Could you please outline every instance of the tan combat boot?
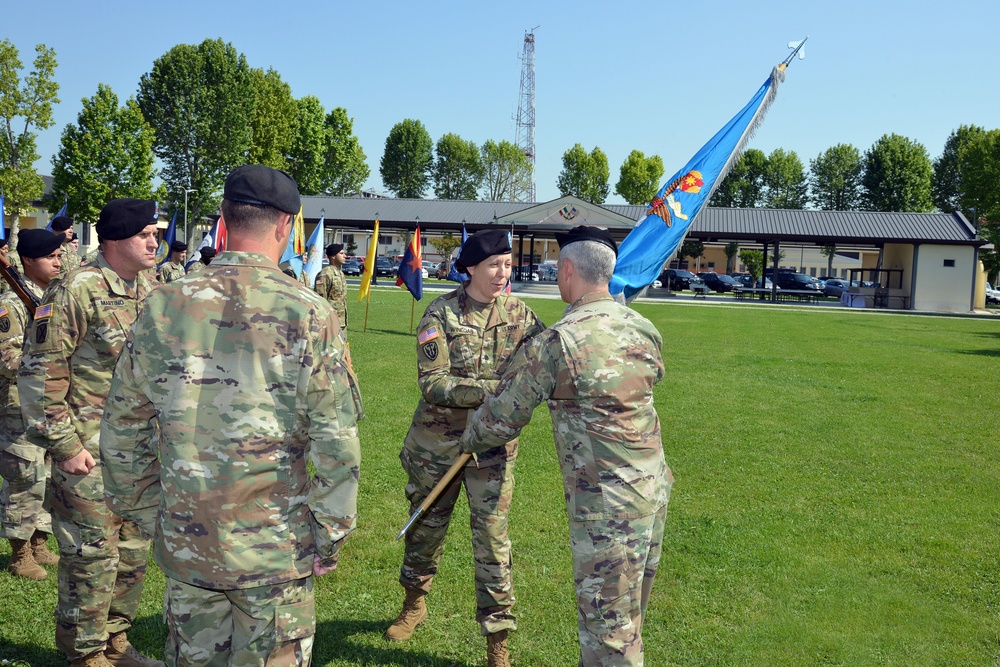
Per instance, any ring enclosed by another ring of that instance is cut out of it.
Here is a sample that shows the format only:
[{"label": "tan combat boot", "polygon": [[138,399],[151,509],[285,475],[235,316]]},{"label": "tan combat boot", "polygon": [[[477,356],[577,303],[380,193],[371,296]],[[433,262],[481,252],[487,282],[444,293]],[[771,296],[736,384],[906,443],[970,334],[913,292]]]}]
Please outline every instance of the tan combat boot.
[{"label": "tan combat boot", "polygon": [[31,549],[35,562],[41,565],[57,565],[60,557],[48,549],[47,544],[47,534],[40,531],[35,531],[30,540]]},{"label": "tan combat boot", "polygon": [[9,539],[12,549],[12,553],[8,568],[9,571],[16,576],[22,577],[33,580],[42,580],[46,579],[47,575],[46,571],[39,565],[35,562],[29,542],[25,540]]},{"label": "tan combat boot", "polygon": [[407,589],[402,610],[396,620],[387,630],[385,634],[387,640],[400,642],[408,640],[413,634],[417,626],[425,620],[428,614],[424,600],[425,594]]},{"label": "tan combat boot", "polygon": [[503,630],[498,632],[487,635],[487,667],[511,667],[507,646],[508,636],[508,630]]},{"label": "tan combat boot", "polygon": [[110,663],[106,660],[103,651],[80,658],[76,658],[69,661],[69,667],[111,667]]},{"label": "tan combat boot", "polygon": [[145,656],[138,652],[129,642],[125,632],[120,632],[109,637],[104,653],[108,663],[113,667],[164,667],[164,663]]}]

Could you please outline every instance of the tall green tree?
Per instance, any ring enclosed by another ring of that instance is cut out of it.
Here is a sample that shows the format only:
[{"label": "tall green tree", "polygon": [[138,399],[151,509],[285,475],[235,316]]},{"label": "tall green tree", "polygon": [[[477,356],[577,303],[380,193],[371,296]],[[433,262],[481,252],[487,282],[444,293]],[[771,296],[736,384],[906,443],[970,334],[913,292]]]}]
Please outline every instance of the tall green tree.
[{"label": "tall green tree", "polygon": [[704,246],[703,242],[695,240],[685,240],[682,244],[678,254],[683,262],[685,257],[691,257],[693,261],[704,255],[705,246]]},{"label": "tall green tree", "polygon": [[324,191],[326,180],[325,162],[327,146],[327,134],[325,126],[325,110],[319,99],[311,94],[296,101],[297,109],[294,137],[288,159],[290,174],[295,180],[302,195],[317,195]]},{"label": "tall green tree", "polygon": [[959,199],[960,208],[968,213],[969,218],[977,220],[982,217],[994,222],[1000,221],[1000,128],[981,132],[967,140],[960,150],[959,159],[962,187],[963,191]]},{"label": "tall green tree", "polygon": [[626,200],[629,204],[636,205],[645,204],[651,201],[661,187],[664,170],[662,159],[659,155],[652,155],[647,158],[642,151],[633,149],[620,168],[620,177],[615,187],[615,192]]},{"label": "tall green tree", "polygon": [[730,242],[725,245],[723,249],[727,259],[726,273],[728,274],[733,272],[735,267],[735,259],[741,249],[738,242]]},{"label": "tall green tree", "polygon": [[260,164],[287,171],[288,167],[288,157],[294,140],[298,108],[290,86],[283,81],[279,73],[272,69],[265,70],[253,68],[250,73],[255,101],[254,110],[251,117],[251,141],[247,157],[247,163]]},{"label": "tall green tree", "polygon": [[83,106],[76,123],[67,125],[63,131],[59,151],[53,158],[53,173],[52,202],[59,205],[67,199],[70,214],[85,221],[96,222],[102,207],[113,199],[130,197],[147,198],[152,195],[152,180],[155,174],[153,146],[154,132],[146,122],[135,100],[131,97],[119,108],[119,99],[109,86],[102,83],[93,97],[82,100]]},{"label": "tall green tree", "polygon": [[563,168],[558,177],[557,186],[562,196],[571,195],[596,204],[600,204],[604,202],[609,192],[609,180],[610,174],[607,157],[597,146],[588,154],[579,142],[563,154]]},{"label": "tall green tree", "polygon": [[746,266],[747,272],[751,275],[753,284],[756,284],[757,280],[763,275],[764,263],[764,253],[760,250],[748,249],[744,249],[739,252],[739,257],[742,263]]},{"label": "tall green tree", "polygon": [[479,148],[475,142],[462,140],[457,134],[447,133],[439,139],[436,146],[436,159],[433,166],[434,188],[435,195],[440,199],[469,200],[476,200],[478,190],[484,176],[484,169]]},{"label": "tall green tree", "polygon": [[744,151],[728,174],[713,194],[709,202],[709,206],[720,207],[754,208],[762,205],[765,186],[765,178],[767,167],[767,157],[761,150],[752,148]]},{"label": "tall green tree", "polygon": [[422,198],[430,181],[430,172],[433,160],[433,142],[426,128],[419,120],[406,119],[392,128],[386,140],[384,153],[380,165],[380,174],[386,188],[401,198]]},{"label": "tall green tree", "polygon": [[984,128],[974,125],[961,125],[957,130],[953,130],[946,141],[941,155],[933,161],[932,195],[934,203],[941,212],[951,213],[960,209],[962,197],[965,193],[959,156],[962,148],[975,138],[985,132]]},{"label": "tall green tree", "polygon": [[349,117],[346,108],[336,107],[325,118],[325,133],[326,149],[324,165],[325,175],[325,191],[332,195],[343,196],[360,192],[371,172],[366,162],[366,156],[357,137],[353,132],[353,119]]},{"label": "tall green tree", "polygon": [[16,229],[20,215],[26,212],[31,202],[40,199],[44,190],[44,182],[33,166],[38,157],[35,130],[43,130],[53,126],[52,105],[59,102],[57,95],[59,86],[53,78],[57,64],[54,50],[42,44],[36,45],[33,69],[22,78],[21,72],[23,66],[18,49],[9,40],[5,39],[0,42],[0,136],[0,193],[5,196],[4,205],[12,230]]},{"label": "tall green tree", "polygon": [[255,98],[251,73],[245,57],[230,44],[220,39],[208,39],[197,45],[178,44],[155,61],[152,70],[141,77],[137,99],[144,116],[156,133],[155,152],[164,165],[161,175],[169,190],[177,192],[189,188],[195,189],[188,201],[191,217],[195,220],[216,209],[226,175],[234,167],[245,163],[251,146]]},{"label": "tall green tree", "polygon": [[488,201],[515,201],[519,194],[529,189],[532,175],[532,166],[530,160],[521,149],[511,142],[504,140],[497,142],[488,139],[480,149],[484,173],[482,184],[483,198]]},{"label": "tall green tree", "polygon": [[864,154],[863,203],[870,210],[896,212],[928,212],[932,210],[931,186],[932,166],[925,147],[920,143],[894,133],[884,135]]},{"label": "tall green tree", "polygon": [[777,148],[768,156],[765,177],[766,190],[765,203],[767,207],[777,209],[804,209],[808,202],[808,185],[803,164],[795,152]]},{"label": "tall green tree", "polygon": [[857,210],[861,203],[861,181],[863,168],[860,150],[849,144],[837,144],[810,161],[810,182],[811,200],[816,207],[822,210],[835,210],[840,211]]},{"label": "tall green tree", "polygon": [[827,257],[828,261],[828,267],[826,275],[829,276],[833,276],[833,260],[836,254],[836,245],[827,245],[820,248],[820,251],[823,256]]}]

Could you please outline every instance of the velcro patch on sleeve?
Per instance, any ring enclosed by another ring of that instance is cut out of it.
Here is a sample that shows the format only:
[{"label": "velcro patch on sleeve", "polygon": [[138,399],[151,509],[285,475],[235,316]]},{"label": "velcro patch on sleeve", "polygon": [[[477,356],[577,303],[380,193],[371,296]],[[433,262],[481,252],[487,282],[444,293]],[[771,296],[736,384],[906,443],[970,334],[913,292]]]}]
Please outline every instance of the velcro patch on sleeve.
[{"label": "velcro patch on sleeve", "polygon": [[439,330],[435,325],[426,329],[418,334],[418,344],[423,345],[439,337]]},{"label": "velcro patch on sleeve", "polygon": [[34,315],[34,319],[36,320],[49,317],[52,315],[52,310],[53,304],[49,303],[38,307],[35,311]]}]

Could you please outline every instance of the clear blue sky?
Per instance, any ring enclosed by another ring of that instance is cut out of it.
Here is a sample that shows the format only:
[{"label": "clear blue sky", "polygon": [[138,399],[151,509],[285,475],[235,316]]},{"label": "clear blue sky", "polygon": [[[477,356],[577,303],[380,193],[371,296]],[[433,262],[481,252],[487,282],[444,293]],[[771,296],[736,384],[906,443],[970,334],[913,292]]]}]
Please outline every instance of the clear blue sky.
[{"label": "clear blue sky", "polygon": [[[978,0],[889,2],[882,0],[828,2],[716,1],[682,3],[658,1],[608,2],[369,2],[86,2],[59,0],[50,3],[12,2],[2,10],[3,36],[14,42],[27,65],[39,41],[56,49],[61,103],[55,107],[56,124],[39,135],[39,171],[48,175],[63,126],[76,120],[82,98],[93,96],[99,83],[108,83],[122,99],[136,92],[139,79],[172,45],[219,37],[234,44],[254,67],[274,67],[291,86],[294,96],[316,95],[328,110],[339,105],[347,108],[373,173],[366,186],[385,193],[377,168],[390,127],[407,117],[422,120],[435,141],[449,131],[476,142],[514,138],[524,31],[536,26],[537,190],[540,201],[555,198],[562,154],[575,143],[600,148],[609,156],[612,193],[620,165],[632,149],[662,156],[669,177],[746,102],[786,53],[787,41],[809,35],[806,60],[793,62],[775,103],[751,145],[768,153],[778,147],[797,152],[804,164],[832,145],[849,142],[864,152],[883,134],[894,132],[923,143],[932,159],[939,155],[950,132],[965,122],[992,128],[1000,126],[1000,92],[995,34],[1000,21],[1000,3]],[[623,202],[613,193],[608,203]]]}]

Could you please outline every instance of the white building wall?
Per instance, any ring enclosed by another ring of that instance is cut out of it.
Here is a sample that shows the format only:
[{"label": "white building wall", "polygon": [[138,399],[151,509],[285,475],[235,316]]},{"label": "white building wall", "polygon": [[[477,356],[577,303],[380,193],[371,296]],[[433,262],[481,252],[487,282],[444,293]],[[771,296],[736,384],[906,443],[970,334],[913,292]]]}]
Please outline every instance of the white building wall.
[{"label": "white building wall", "polygon": [[916,281],[914,292],[914,309],[919,310],[964,313],[970,311],[974,273],[974,248],[968,246],[920,245],[917,252]]}]

